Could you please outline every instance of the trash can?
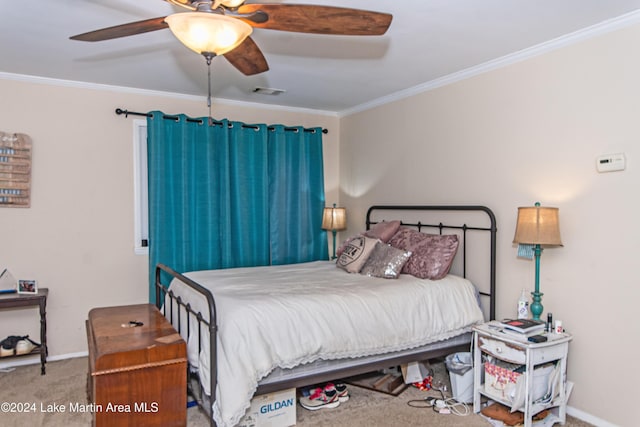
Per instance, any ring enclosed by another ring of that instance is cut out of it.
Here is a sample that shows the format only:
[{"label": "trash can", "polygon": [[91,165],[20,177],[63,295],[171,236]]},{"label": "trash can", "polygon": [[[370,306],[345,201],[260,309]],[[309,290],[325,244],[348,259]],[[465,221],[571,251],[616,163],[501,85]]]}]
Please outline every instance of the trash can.
[{"label": "trash can", "polygon": [[463,403],[469,403],[473,402],[473,371],[472,354],[469,352],[460,352],[448,355],[445,360],[445,364],[449,372],[451,385],[452,397],[457,401]]}]

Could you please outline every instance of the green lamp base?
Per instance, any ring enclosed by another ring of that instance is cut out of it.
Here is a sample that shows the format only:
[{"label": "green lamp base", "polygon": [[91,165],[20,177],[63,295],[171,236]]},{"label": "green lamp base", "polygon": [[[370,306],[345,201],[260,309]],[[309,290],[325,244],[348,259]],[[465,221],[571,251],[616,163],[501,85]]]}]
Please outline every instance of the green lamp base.
[{"label": "green lamp base", "polygon": [[543,306],[541,303],[543,293],[539,292],[540,272],[540,259],[543,249],[540,244],[536,244],[534,248],[535,262],[535,289],[532,293],[533,301],[530,307],[530,310],[532,314],[533,320],[540,320],[540,317],[543,311]]},{"label": "green lamp base", "polygon": [[544,293],[538,292],[531,292],[532,298],[533,296],[533,301],[531,305],[530,306],[530,312],[531,310],[533,320],[539,320],[542,318],[540,317],[543,312],[543,304],[542,306],[541,301],[543,294]]}]

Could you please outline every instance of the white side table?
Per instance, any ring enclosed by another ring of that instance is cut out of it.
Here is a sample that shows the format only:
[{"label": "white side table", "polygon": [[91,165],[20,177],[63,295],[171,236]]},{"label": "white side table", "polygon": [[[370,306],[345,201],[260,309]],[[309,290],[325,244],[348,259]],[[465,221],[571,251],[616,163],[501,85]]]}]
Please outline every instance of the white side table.
[{"label": "white side table", "polygon": [[[549,341],[534,344],[523,337],[515,337],[511,334],[507,334],[492,326],[495,322],[489,322],[473,328],[474,334],[474,392],[473,397],[474,413],[481,412],[481,397],[485,396],[511,408],[512,404],[509,397],[500,396],[489,384],[487,388],[482,380],[484,370],[483,355],[491,356],[500,361],[518,365],[524,365],[525,369],[524,375],[525,385],[524,407],[518,408],[524,412],[525,427],[530,427],[532,423],[532,416],[545,409],[557,408],[557,417],[562,425],[566,420],[566,408],[568,399],[566,373],[568,349],[572,336],[566,333],[559,334],[551,333],[545,333]],[[555,361],[556,367],[559,363],[560,378],[557,396],[549,402],[534,402],[534,367]]]}]

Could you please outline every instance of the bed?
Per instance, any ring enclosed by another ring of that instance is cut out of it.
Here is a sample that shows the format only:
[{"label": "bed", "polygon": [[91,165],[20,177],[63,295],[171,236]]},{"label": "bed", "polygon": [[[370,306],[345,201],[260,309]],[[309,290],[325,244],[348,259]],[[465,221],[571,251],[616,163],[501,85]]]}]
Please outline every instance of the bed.
[{"label": "bed", "polygon": [[209,416],[212,424],[221,427],[234,426],[244,414],[253,395],[353,376],[405,363],[430,359],[470,349],[472,325],[495,317],[496,221],[491,210],[483,206],[390,206],[369,207],[365,221],[366,233],[392,221],[399,222],[402,229],[434,236],[454,236],[458,243],[448,274],[439,280],[417,278],[410,274],[402,274],[393,279],[350,273],[336,267],[336,261],[320,261],[291,265],[227,269],[179,273],[164,264],[156,267],[156,302],[167,318],[187,341],[190,378],[190,393]]}]

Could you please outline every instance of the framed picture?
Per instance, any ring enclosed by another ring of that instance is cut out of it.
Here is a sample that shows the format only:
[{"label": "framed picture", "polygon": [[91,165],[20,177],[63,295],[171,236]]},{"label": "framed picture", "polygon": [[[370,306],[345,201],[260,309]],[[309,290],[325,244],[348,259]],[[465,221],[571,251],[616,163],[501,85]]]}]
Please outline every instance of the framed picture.
[{"label": "framed picture", "polygon": [[36,294],[37,292],[37,282],[34,280],[18,280],[18,293],[25,294]]}]

